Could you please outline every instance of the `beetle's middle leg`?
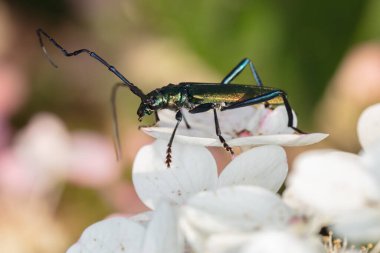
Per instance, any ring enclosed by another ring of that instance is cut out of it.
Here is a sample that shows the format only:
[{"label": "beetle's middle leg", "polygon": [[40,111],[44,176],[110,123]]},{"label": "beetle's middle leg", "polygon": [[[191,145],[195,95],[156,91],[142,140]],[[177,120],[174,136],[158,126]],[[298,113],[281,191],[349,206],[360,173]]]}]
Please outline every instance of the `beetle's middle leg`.
[{"label": "beetle's middle leg", "polygon": [[232,149],[227,143],[221,134],[221,132],[217,115],[217,112],[215,107],[213,107],[214,118],[216,134],[218,137],[220,141],[223,145],[224,149],[229,152],[232,156],[234,155],[234,151]]},{"label": "beetle's middle leg", "polygon": [[230,155],[234,155],[234,153],[232,149],[227,143],[224,138],[221,134],[221,132],[217,115],[216,106],[215,104],[211,103],[204,103],[206,104],[201,104],[190,110],[188,112],[193,114],[205,112],[210,110],[213,109],[214,114],[214,118],[216,134],[225,149],[226,150],[232,154]]}]

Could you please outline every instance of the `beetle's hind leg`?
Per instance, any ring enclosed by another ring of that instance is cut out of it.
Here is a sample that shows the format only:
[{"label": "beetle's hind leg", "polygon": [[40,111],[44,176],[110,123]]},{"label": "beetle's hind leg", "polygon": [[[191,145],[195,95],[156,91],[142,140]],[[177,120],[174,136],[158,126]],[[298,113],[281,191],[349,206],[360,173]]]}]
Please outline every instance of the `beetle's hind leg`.
[{"label": "beetle's hind leg", "polygon": [[217,115],[217,112],[215,108],[213,108],[214,116],[214,120],[215,124],[216,134],[218,137],[220,141],[223,145],[224,149],[229,152],[230,152],[231,155],[234,156],[234,152],[233,150],[227,143],[221,134],[221,132]]},{"label": "beetle's hind leg", "polygon": [[228,84],[234,80],[245,68],[249,65],[251,72],[258,86],[263,86],[263,84],[256,70],[252,61],[248,58],[245,58],[235,66],[222,81],[221,84]]},{"label": "beetle's hind leg", "polygon": [[233,103],[221,108],[222,111],[227,110],[243,107],[260,103],[265,103],[265,102],[277,97],[281,97],[284,103],[287,112],[288,118],[288,127],[292,128],[294,130],[298,133],[302,134],[306,133],[294,126],[293,125],[294,121],[293,116],[292,109],[288,100],[287,99],[286,95],[283,91],[279,90],[275,90],[268,93],[263,94],[259,96],[251,98],[246,100]]},{"label": "beetle's hind leg", "polygon": [[301,130],[294,126],[293,125],[293,116],[292,109],[289,102],[284,94],[281,95],[281,96],[284,102],[285,107],[287,111],[289,121],[288,122],[288,127],[289,127],[296,131],[297,133],[302,134],[307,134],[307,133]]}]

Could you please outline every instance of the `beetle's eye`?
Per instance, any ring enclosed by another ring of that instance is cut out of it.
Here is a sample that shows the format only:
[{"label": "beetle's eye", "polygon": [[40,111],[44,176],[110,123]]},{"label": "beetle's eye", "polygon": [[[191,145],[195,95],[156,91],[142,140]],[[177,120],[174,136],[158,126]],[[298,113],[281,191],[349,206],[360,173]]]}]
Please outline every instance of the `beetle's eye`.
[{"label": "beetle's eye", "polygon": [[151,105],[156,101],[152,98],[148,98],[146,102],[147,102],[147,104]]}]

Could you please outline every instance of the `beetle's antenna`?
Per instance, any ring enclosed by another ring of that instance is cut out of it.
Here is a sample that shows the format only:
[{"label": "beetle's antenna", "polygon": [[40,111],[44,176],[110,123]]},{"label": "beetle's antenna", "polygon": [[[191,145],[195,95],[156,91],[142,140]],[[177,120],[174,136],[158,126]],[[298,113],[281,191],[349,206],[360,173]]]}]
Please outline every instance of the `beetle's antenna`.
[{"label": "beetle's antenna", "polygon": [[118,119],[116,105],[116,95],[119,87],[125,87],[124,84],[120,83],[118,83],[113,86],[111,96],[112,116],[113,127],[114,141],[115,149],[116,153],[116,157],[118,161],[120,161],[122,157],[122,150],[121,146],[119,130],[118,123]]},{"label": "beetle's antenna", "polygon": [[52,38],[43,30],[40,28],[36,30],[37,36],[38,36],[40,45],[45,55],[48,59],[51,64],[55,67],[59,67],[52,60],[48,54],[46,49],[43,43],[42,36],[44,36],[67,57],[76,56],[82,53],[86,53],[108,68],[108,70],[115,74],[123,83],[123,85],[125,85],[136,95],[143,101],[145,100],[145,95],[138,87],[133,84],[120,73],[115,67],[111,65],[106,61],[94,52],[91,51],[87,49],[83,49],[72,51],[74,52],[69,52],[65,49],[57,42]]}]

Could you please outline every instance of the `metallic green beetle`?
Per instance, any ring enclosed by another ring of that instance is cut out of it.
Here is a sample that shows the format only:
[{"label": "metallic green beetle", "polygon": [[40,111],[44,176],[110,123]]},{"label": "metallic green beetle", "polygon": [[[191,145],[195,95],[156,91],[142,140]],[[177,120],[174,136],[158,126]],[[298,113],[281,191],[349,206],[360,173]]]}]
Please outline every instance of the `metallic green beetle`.
[{"label": "metallic green beetle", "polygon": [[[121,150],[120,145],[115,100],[116,102],[116,94],[119,87],[127,87],[142,100],[137,112],[140,121],[146,115],[155,114],[156,122],[159,122],[158,111],[162,109],[169,109],[176,112],[176,117],[177,122],[174,128],[167,147],[165,164],[170,168],[171,160],[171,148],[176,131],[181,121],[184,120],[187,127],[190,128],[190,126],[184,117],[181,111],[183,108],[194,114],[213,110],[216,134],[225,149],[233,155],[234,153],[221,134],[217,113],[217,109],[223,111],[261,103],[268,105],[284,104],[288,115],[288,126],[292,128],[299,133],[304,133],[293,125],[293,118],[292,109],[287,99],[286,93],[279,89],[263,86],[262,82],[251,60],[247,58],[238,63],[220,83],[206,83],[184,82],[177,84],[171,84],[154,90],[145,94],[136,86],[127,79],[114,67],[94,52],[87,49],[82,49],[69,52],[65,49],[42,29],[36,31],[41,46],[50,63],[55,67],[57,66],[48,55],[43,43],[42,36],[44,36],[66,56],[69,57],[85,53],[94,58],[106,67],[122,81],[113,87],[111,98],[114,122],[114,130],[116,139],[117,155],[119,159]],[[237,84],[229,85],[248,65],[258,85],[245,85]]]}]

